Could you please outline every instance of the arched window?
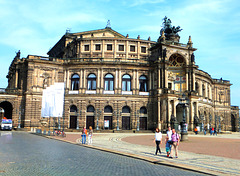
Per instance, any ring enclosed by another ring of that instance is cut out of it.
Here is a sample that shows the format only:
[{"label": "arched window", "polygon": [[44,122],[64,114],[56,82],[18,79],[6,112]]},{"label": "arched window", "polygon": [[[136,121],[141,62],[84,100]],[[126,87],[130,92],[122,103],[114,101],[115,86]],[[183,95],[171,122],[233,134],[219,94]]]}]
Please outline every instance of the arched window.
[{"label": "arched window", "polygon": [[143,114],[147,114],[147,110],[146,107],[141,107],[140,109],[140,113]]},{"label": "arched window", "polygon": [[70,108],[70,112],[77,112],[77,107],[74,105],[73,104]]},{"label": "arched window", "polygon": [[107,106],[104,108],[104,112],[107,113],[112,113],[113,111],[111,106]]},{"label": "arched window", "polygon": [[104,78],[105,82],[105,90],[111,91],[114,90],[114,78],[112,74],[106,74]]},{"label": "arched window", "polygon": [[71,90],[79,90],[79,78],[80,78],[78,74],[73,74],[71,78]]},{"label": "arched window", "polygon": [[148,90],[147,77],[142,75],[141,77],[140,75],[139,82],[139,91],[143,92],[147,92]]},{"label": "arched window", "polygon": [[184,64],[184,58],[179,54],[174,54],[172,55],[171,55],[169,59],[169,63],[171,67],[182,67]]},{"label": "arched window", "polygon": [[87,87],[88,85],[87,89],[90,90],[96,90],[96,75],[94,74],[89,74],[87,79],[88,83],[88,84]]},{"label": "arched window", "polygon": [[128,106],[124,106],[122,109],[122,113],[130,113],[130,108]]},{"label": "arched window", "polygon": [[124,75],[123,74],[122,81],[122,90],[125,91],[131,91],[131,79],[130,75],[126,75],[128,74]]},{"label": "arched window", "polygon": [[94,112],[95,110],[95,108],[91,105],[90,104],[87,108],[87,112]]}]

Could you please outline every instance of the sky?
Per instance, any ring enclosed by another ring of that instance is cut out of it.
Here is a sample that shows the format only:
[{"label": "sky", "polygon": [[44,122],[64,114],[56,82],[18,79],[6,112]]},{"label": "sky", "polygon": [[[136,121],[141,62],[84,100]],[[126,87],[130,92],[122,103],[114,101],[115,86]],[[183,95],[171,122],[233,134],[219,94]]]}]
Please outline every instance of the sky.
[{"label": "sky", "polygon": [[162,26],[163,18],[166,16],[171,19],[172,25],[179,26],[183,29],[179,34],[181,38],[180,43],[187,44],[189,35],[191,36],[194,48],[198,48],[195,52],[195,60],[200,69],[210,74],[212,78],[217,79],[230,80],[231,84],[231,105],[240,106],[240,76],[238,71],[240,70],[240,56],[238,52],[240,49],[240,0],[138,0],[39,0],[0,0],[0,88],[7,88],[7,80],[6,76],[10,65],[18,50],[21,50],[21,57],[26,57],[29,55],[34,55],[47,56],[47,53],[64,34],[68,29],[72,33],[106,28],[108,19],[111,23],[111,28],[125,36],[129,33],[129,38],[136,38],[139,34],[142,39],[146,39],[150,36],[152,41],[157,41]]}]

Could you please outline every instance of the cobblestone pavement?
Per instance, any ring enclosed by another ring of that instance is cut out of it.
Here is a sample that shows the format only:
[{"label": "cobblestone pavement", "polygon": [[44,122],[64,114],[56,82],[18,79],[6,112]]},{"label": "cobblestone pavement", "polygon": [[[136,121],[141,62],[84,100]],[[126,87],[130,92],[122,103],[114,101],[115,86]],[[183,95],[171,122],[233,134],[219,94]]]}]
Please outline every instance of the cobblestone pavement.
[{"label": "cobblestone pavement", "polygon": [[[91,147],[109,151],[109,152],[113,152],[144,160],[155,163],[160,163],[162,164],[175,166],[203,172],[216,175],[240,175],[240,164],[239,159],[235,159],[229,158],[224,157],[214,156],[214,152],[212,155],[200,154],[189,152],[179,150],[179,159],[170,159],[166,157],[166,153],[163,144],[161,150],[163,154],[156,156],[154,155],[155,151],[155,145],[149,145],[139,144],[127,142],[125,140],[132,137],[142,139],[138,136],[149,136],[154,134],[134,133],[95,133],[93,139],[93,143],[91,146],[85,145],[87,147]],[[80,133],[68,133],[66,138],[62,140],[70,141],[74,143],[80,143]],[[240,133],[236,133],[232,135],[219,135],[214,138],[231,139],[237,139],[238,146],[240,141],[239,134]],[[195,137],[199,137],[199,140],[201,140],[202,135],[194,136]],[[206,136],[206,138],[211,138],[210,136]],[[234,151],[238,154],[238,151]]]},{"label": "cobblestone pavement", "polygon": [[70,176],[86,175],[84,176],[93,175],[102,176],[123,175],[143,176],[168,175],[204,175],[199,173],[198,173],[150,163],[145,161],[140,160],[92,149],[55,140],[51,140],[40,136],[29,134],[25,132],[0,132],[0,175],[7,176],[26,176],[31,175],[38,176],[65,176],[72,175]]}]

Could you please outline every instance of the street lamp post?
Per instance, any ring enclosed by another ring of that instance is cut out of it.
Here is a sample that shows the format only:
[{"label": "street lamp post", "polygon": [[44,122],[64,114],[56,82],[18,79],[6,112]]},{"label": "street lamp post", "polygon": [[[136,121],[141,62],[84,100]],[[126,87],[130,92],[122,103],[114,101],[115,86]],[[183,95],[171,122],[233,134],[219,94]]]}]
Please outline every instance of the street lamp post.
[{"label": "street lamp post", "polygon": [[221,117],[220,116],[218,117],[219,121],[219,134],[221,131]]},{"label": "street lamp post", "polygon": [[201,113],[200,117],[201,121],[201,130],[199,131],[203,131],[203,125],[204,127],[203,123],[204,117]]},{"label": "street lamp post", "polygon": [[58,127],[59,131],[61,128],[60,121],[60,117],[58,117]]},{"label": "street lamp post", "polygon": [[137,110],[137,131],[139,131],[139,110]]},{"label": "street lamp post", "polygon": [[18,124],[18,128],[21,128],[21,123],[20,125],[21,121],[21,106],[20,104],[19,111],[19,115]]},{"label": "street lamp post", "polygon": [[187,101],[187,99],[184,93],[181,98],[179,98],[180,103],[178,103],[182,106],[183,110],[183,119],[181,129],[181,141],[187,141],[188,139],[188,134],[186,126],[187,126],[186,121],[185,113],[185,109],[187,106],[188,105],[186,101]]},{"label": "street lamp post", "polygon": [[212,115],[210,113],[209,118],[209,128],[211,128]]},{"label": "street lamp post", "polygon": [[101,112],[98,108],[97,110],[97,125],[96,130],[99,130],[99,123],[98,125],[99,118],[101,114]]},{"label": "street lamp post", "polygon": [[79,128],[79,123],[80,113],[77,113],[77,125],[76,129],[78,130]]},{"label": "street lamp post", "polygon": [[119,131],[119,109],[117,109],[117,131]]}]

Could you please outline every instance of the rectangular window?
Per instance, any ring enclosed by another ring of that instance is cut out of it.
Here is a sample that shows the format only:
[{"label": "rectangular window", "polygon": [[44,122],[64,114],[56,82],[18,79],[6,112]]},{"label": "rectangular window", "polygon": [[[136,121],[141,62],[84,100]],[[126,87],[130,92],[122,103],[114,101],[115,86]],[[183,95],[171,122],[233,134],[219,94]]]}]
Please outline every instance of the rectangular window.
[{"label": "rectangular window", "polygon": [[130,50],[131,52],[135,52],[135,46],[134,45],[130,45]]},{"label": "rectangular window", "polygon": [[107,44],[107,51],[112,51],[112,44]]},{"label": "rectangular window", "polygon": [[124,51],[124,45],[119,45],[119,51]]},{"label": "rectangular window", "polygon": [[127,91],[131,91],[131,82],[129,80],[127,83]]},{"label": "rectangular window", "polygon": [[92,90],[96,90],[96,80],[93,80],[92,85]]},{"label": "rectangular window", "polygon": [[84,45],[84,51],[89,51],[89,45]]},{"label": "rectangular window", "polygon": [[170,89],[171,91],[172,87],[172,83],[168,83],[168,89]]},{"label": "rectangular window", "polygon": [[114,81],[110,81],[110,90],[114,90]]},{"label": "rectangular window", "polygon": [[126,88],[126,81],[123,81],[122,84],[122,90],[124,91],[128,90]]},{"label": "rectangular window", "polygon": [[109,90],[109,86],[108,83],[110,82],[106,81],[105,82],[105,90]]},{"label": "rectangular window", "polygon": [[141,47],[141,53],[146,53],[146,47]]},{"label": "rectangular window", "polygon": [[100,50],[101,45],[100,44],[96,44],[95,46],[95,50],[97,51],[101,51]]}]

